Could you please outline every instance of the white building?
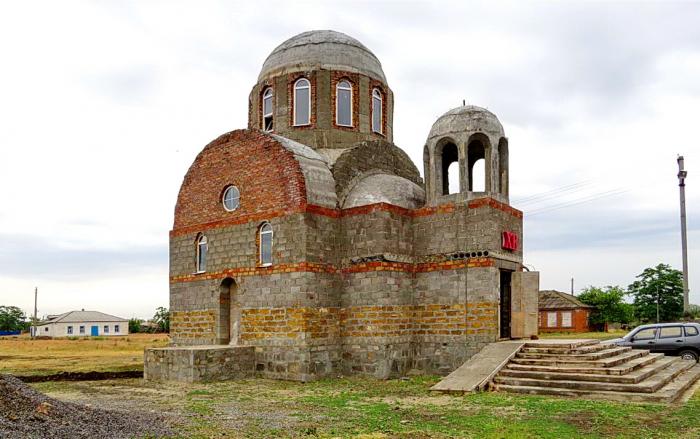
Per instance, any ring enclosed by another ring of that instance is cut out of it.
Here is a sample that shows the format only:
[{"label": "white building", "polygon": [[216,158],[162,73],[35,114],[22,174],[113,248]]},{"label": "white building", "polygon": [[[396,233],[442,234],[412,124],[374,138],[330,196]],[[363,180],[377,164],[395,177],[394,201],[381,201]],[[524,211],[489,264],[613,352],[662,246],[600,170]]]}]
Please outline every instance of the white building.
[{"label": "white building", "polygon": [[109,336],[119,336],[128,335],[128,320],[123,318],[117,317],[96,311],[72,311],[53,316],[48,316],[48,320],[38,323],[36,336],[55,337]]}]

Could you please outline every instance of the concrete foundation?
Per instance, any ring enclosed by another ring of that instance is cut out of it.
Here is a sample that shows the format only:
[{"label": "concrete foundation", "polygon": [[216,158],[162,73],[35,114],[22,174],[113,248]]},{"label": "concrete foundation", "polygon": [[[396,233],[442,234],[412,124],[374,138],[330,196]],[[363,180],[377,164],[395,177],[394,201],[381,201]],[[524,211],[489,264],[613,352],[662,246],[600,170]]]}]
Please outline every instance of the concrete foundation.
[{"label": "concrete foundation", "polygon": [[202,382],[247,378],[254,376],[254,367],[255,349],[251,347],[211,346],[187,346],[183,347],[149,348],[144,351],[144,379],[158,381]]}]

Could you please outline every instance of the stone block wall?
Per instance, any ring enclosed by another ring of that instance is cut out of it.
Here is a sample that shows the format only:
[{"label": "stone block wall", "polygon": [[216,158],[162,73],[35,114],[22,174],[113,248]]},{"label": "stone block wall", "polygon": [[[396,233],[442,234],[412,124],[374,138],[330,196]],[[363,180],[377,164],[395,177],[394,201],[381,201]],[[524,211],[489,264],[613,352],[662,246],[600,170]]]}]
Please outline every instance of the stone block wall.
[{"label": "stone block wall", "polygon": [[249,347],[210,347],[204,348],[156,348],[146,349],[144,353],[144,379],[158,381],[203,382],[248,378],[254,375],[255,348]]},{"label": "stone block wall", "polygon": [[[230,277],[236,281],[231,300],[238,308],[238,345],[255,347],[255,371],[258,376],[306,381],[335,373],[362,373],[384,378],[403,375],[412,369],[441,374],[449,373],[488,343],[498,339],[500,269],[517,270],[521,250],[509,253],[499,248],[501,230],[522,231],[520,215],[499,203],[482,202],[471,207],[448,205],[412,211],[389,205],[376,205],[342,211],[315,208],[270,219],[274,232],[273,266],[257,267],[256,222],[222,226],[206,230],[210,245],[207,273],[192,274],[195,232],[174,236],[171,242],[171,304],[174,342],[184,345],[217,343],[216,327],[221,317],[219,304],[221,280]],[[471,257],[478,248],[482,257]]]}]

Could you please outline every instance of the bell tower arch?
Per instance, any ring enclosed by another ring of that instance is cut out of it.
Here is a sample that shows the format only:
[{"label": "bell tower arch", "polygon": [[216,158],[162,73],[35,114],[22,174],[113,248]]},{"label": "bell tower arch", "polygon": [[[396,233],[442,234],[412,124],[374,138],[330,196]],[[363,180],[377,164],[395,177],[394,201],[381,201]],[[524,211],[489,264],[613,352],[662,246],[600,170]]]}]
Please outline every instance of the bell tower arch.
[{"label": "bell tower arch", "polygon": [[[491,197],[508,204],[508,143],[500,123],[494,114],[482,108],[473,106],[462,106],[449,111],[442,116],[434,123],[424,148],[424,165],[427,205],[438,205],[443,203],[464,201],[475,198]],[[454,181],[457,177],[458,172],[459,185],[450,185],[450,180]]]}]

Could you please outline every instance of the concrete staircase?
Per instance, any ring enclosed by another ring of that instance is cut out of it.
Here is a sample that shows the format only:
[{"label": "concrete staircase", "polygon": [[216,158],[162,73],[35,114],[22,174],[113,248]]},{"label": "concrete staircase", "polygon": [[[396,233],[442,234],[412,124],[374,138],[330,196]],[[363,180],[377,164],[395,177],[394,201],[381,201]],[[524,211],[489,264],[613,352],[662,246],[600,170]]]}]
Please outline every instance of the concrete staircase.
[{"label": "concrete staircase", "polygon": [[593,340],[571,341],[548,341],[544,340],[526,343],[495,376],[490,385],[495,390],[529,394],[568,396],[607,400],[672,403],[700,378],[700,364],[677,357],[669,357],[662,354],[652,354],[648,351],[616,346]]}]

